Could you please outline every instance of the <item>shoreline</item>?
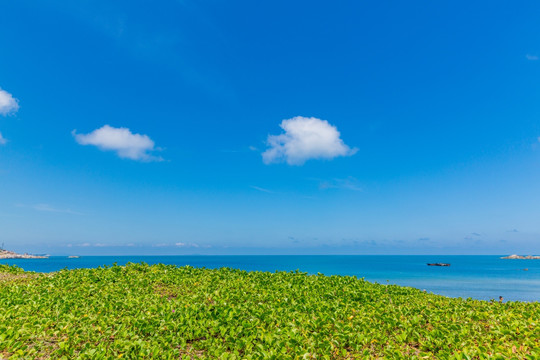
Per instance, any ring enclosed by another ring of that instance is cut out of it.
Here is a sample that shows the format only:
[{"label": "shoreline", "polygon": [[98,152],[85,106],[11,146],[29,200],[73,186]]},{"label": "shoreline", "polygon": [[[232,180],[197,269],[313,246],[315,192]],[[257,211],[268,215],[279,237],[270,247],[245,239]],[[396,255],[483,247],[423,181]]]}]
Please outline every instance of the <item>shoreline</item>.
[{"label": "shoreline", "polygon": [[[0,264],[4,263],[19,266],[30,272],[50,273],[64,269],[94,268],[117,265],[121,266],[131,263],[141,263],[183,266],[189,265],[195,268],[233,268],[246,271],[262,272],[293,271],[297,270],[311,274],[354,276],[373,282],[413,287],[437,294],[454,298],[462,297],[488,301],[503,296],[505,301],[540,302],[540,260],[532,260],[506,261],[499,258],[504,255],[474,256],[353,256],[236,256],[197,256],[193,257],[175,256],[82,256],[78,259],[70,259],[64,256],[52,256],[45,260],[21,259],[0,259]],[[451,267],[430,267],[425,264],[434,261],[451,263]]]},{"label": "shoreline", "polygon": [[0,250],[0,259],[47,259],[48,257],[49,256],[33,255],[27,253],[23,254],[19,254],[12,251],[4,250]]},{"label": "shoreline", "polygon": [[[262,355],[279,353],[282,358],[302,358],[308,348],[312,358],[332,354],[340,358],[409,358],[417,354],[431,358],[477,358],[488,352],[502,358],[538,356],[535,326],[540,310],[540,303],[484,301],[435,295],[407,286],[389,286],[347,276],[313,276],[304,272],[247,272],[229,268],[211,269],[159,264],[132,263],[128,265],[66,271],[54,278],[54,287],[49,276],[27,273],[15,266],[2,267],[6,275],[0,286],[0,298],[9,299],[4,317],[8,322],[5,341],[0,342],[0,354],[7,358],[20,355],[26,358],[59,358],[75,354],[88,357],[119,358],[121,353],[139,357],[158,358],[198,357],[219,358],[237,353],[258,358]],[[69,346],[57,346],[59,339],[71,339]],[[73,306],[53,307],[49,304],[67,302]],[[27,327],[29,323],[50,324],[46,326]],[[118,331],[119,327],[134,330]],[[502,342],[501,333],[507,335]]]}]

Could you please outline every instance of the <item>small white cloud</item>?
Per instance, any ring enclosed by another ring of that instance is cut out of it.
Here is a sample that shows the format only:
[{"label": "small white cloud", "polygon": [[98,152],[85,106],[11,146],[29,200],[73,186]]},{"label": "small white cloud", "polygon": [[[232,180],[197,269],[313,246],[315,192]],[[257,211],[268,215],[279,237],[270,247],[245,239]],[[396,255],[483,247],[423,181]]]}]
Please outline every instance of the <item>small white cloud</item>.
[{"label": "small white cloud", "polygon": [[343,179],[337,178],[330,180],[321,181],[319,184],[319,189],[323,190],[330,189],[343,189],[357,191],[363,191],[362,186],[356,178],[352,177],[348,177]]},{"label": "small white cloud", "polygon": [[47,204],[38,204],[30,206],[37,211],[54,212],[58,212],[59,210],[54,208]]},{"label": "small white cloud", "polygon": [[328,121],[312,117],[308,118],[306,117],[298,116],[293,118],[284,120],[281,122],[280,126],[285,132],[279,135],[269,135],[267,141],[268,149],[262,155],[264,163],[268,164],[271,163],[286,162],[290,165],[303,165],[307,160],[314,159],[332,159],[339,156],[349,156],[354,154],[357,150],[346,145],[340,137],[340,134],[336,127],[328,123]]},{"label": "small white cloud", "polygon": [[15,204],[15,206],[22,208],[29,208],[33,209],[37,211],[46,212],[61,213],[65,213],[77,215],[83,215],[79,212],[73,211],[69,209],[62,209],[56,208],[48,204],[41,203],[39,204],[30,205],[20,204]]},{"label": "small white cloud", "polygon": [[7,92],[8,91],[2,90],[0,87],[0,114],[5,116],[6,115],[14,113],[18,111],[19,107],[18,100],[12,96],[13,95]]},{"label": "small white cloud", "polygon": [[195,248],[199,248],[199,245],[195,243],[188,243],[178,242],[174,244],[178,247],[184,247],[189,248],[187,247]]},{"label": "small white cloud", "polygon": [[539,60],[539,56],[528,54],[527,53],[526,57],[528,60],[533,61]]},{"label": "small white cloud", "polygon": [[0,132],[0,145],[5,145],[7,143],[7,139],[4,138]]},{"label": "small white cloud", "polygon": [[47,204],[37,204],[31,206],[34,210],[48,212],[65,213],[78,215],[82,215],[81,213],[67,209],[59,209],[51,206]]},{"label": "small white cloud", "polygon": [[273,194],[274,192],[270,190],[260,187],[256,186],[250,186],[250,188],[257,190],[261,192],[263,192]]},{"label": "small white cloud", "polygon": [[115,151],[119,157],[143,161],[162,161],[162,158],[151,155],[150,152],[158,150],[155,146],[155,142],[146,135],[134,134],[127,128],[117,128],[106,125],[87,134],[77,134],[75,130],[71,131],[77,142],[82,145],[93,145],[104,151],[108,150]]},{"label": "small white cloud", "polygon": [[153,244],[152,247],[167,247],[172,245],[165,243],[159,243],[157,244]]}]

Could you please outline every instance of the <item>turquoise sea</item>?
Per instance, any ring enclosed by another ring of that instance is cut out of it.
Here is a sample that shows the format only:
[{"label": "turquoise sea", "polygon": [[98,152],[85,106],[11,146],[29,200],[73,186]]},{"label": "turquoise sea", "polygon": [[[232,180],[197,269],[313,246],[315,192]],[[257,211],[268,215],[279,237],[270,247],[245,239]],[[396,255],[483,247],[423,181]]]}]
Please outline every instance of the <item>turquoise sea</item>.
[{"label": "turquoise sea", "polygon": [[[452,297],[472,298],[483,300],[498,299],[500,295],[507,301],[540,301],[540,260],[516,260],[500,259],[500,256],[463,256],[431,255],[403,256],[393,255],[337,256],[332,255],[324,256],[259,256],[248,255],[244,256],[83,256],[73,259],[57,256],[46,259],[20,259],[0,260],[3,264],[15,264],[26,270],[41,272],[50,272],[62,269],[91,268],[114,264],[123,265],[129,262],[138,262],[172,264],[180,266],[189,265],[195,267],[215,268],[228,267],[251,271],[291,271],[298,270],[312,274],[321,273],[325,275],[348,275],[383,284],[394,284],[413,287],[437,294]],[[432,267],[425,264],[437,262],[450,263],[450,267]]]}]

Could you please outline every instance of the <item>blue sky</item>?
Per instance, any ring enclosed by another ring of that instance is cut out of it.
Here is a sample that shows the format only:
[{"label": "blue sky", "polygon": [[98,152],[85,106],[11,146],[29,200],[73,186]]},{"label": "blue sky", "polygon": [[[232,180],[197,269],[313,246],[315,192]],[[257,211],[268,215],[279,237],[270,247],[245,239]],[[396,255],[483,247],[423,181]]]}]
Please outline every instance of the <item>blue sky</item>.
[{"label": "blue sky", "polygon": [[540,253],[540,3],[534,2],[419,2],[393,3],[347,1],[337,2],[164,1],[158,4],[147,1],[21,1],[4,2],[0,20],[0,242],[12,250],[56,254],[481,254]]}]

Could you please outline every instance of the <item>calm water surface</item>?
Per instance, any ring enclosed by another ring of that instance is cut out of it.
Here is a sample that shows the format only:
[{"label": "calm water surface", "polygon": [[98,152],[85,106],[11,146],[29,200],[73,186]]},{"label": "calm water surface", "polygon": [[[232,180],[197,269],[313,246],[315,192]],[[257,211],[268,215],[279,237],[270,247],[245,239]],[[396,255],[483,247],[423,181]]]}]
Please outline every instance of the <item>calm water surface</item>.
[{"label": "calm water surface", "polygon": [[[387,283],[413,287],[446,296],[491,300],[503,296],[505,301],[540,301],[540,260],[504,260],[497,256],[337,256],[250,256],[89,256],[72,259],[65,257],[51,257],[47,259],[20,259],[0,260],[3,264],[15,264],[27,270],[41,272],[50,272],[62,269],[92,268],[115,263],[123,265],[129,262],[145,262],[149,264],[163,263],[181,266],[188,265],[195,267],[215,268],[228,267],[250,271],[289,271],[298,270],[312,274],[339,275],[357,276],[372,282]],[[451,267],[432,267],[425,264],[435,262],[451,263]]]}]

